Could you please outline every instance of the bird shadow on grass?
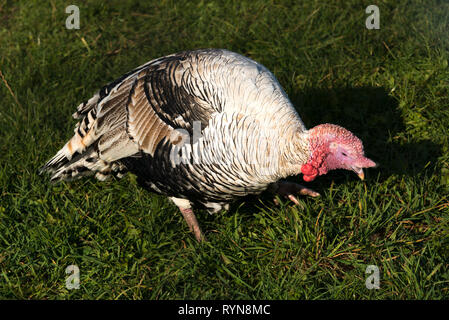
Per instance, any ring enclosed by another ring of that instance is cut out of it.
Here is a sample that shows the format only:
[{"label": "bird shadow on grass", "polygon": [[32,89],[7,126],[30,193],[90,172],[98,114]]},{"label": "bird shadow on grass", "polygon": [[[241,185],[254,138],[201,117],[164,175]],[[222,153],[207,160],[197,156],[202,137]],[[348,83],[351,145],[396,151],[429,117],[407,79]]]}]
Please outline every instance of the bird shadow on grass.
[{"label": "bird shadow on grass", "polygon": [[[398,106],[398,101],[390,96],[387,90],[381,87],[363,87],[349,88],[321,89],[307,89],[292,93],[290,97],[305,124],[309,128],[322,123],[331,123],[340,125],[351,131],[363,141],[365,154],[379,164],[377,168],[366,170],[371,173],[379,172],[381,182],[392,175],[414,176],[420,173],[432,172],[424,169],[433,169],[437,162],[437,158],[441,155],[441,146],[430,141],[408,141],[401,133],[405,133],[405,126],[401,111]],[[339,176],[345,177],[339,170],[328,176],[335,178]]]}]

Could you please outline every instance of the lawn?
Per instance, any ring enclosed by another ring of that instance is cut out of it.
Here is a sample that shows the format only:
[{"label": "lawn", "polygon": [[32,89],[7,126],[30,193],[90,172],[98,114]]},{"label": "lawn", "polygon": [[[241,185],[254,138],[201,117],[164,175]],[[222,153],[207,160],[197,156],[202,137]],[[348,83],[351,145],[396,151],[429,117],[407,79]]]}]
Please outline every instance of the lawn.
[{"label": "lawn", "polygon": [[[7,299],[449,299],[449,3],[445,1],[245,1],[45,1],[22,1],[0,0],[0,298]],[[274,73],[294,104],[307,127],[327,122],[343,125],[363,140],[367,156],[380,164],[378,168],[368,170],[365,182],[351,172],[335,171],[306,185],[321,193],[321,198],[300,198],[301,206],[283,200],[277,207],[269,195],[237,201],[228,211],[213,215],[201,211],[196,214],[209,242],[198,244],[175,206],[165,197],[153,195],[137,186],[135,176],[103,182],[88,178],[69,183],[50,184],[48,175],[38,175],[38,169],[72,136],[75,122],[71,117],[77,105],[88,99],[102,86],[149,60],[178,51],[207,47],[224,48],[241,53],[263,64]],[[380,29],[367,29],[365,7],[374,3],[380,8]],[[80,29],[66,29],[66,8],[69,4],[77,4],[80,11]],[[80,289],[66,288],[66,267],[77,265],[80,272]],[[369,290],[365,284],[368,265],[378,266],[381,288]]]}]

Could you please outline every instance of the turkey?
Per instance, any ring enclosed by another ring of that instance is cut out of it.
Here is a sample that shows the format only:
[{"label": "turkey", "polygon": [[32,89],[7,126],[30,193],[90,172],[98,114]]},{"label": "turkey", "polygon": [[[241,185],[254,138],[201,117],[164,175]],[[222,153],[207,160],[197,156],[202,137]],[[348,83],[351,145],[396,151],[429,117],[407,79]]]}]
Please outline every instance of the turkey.
[{"label": "turkey", "polygon": [[215,49],[203,49],[173,54],[153,60],[135,69],[100,89],[91,99],[79,105],[73,117],[78,120],[72,137],[55,156],[42,167],[41,172],[50,172],[52,181],[70,180],[90,175],[102,181],[112,176],[121,177],[128,172],[135,174],[139,185],[150,191],[167,196],[178,206],[188,225],[198,241],[205,239],[192,209],[205,207],[210,213],[229,208],[230,202],[247,195],[259,194],[268,189],[298,204],[295,194],[318,196],[316,192],[298,184],[281,180],[287,177],[302,174],[305,182],[311,181],[333,169],[353,170],[360,178],[364,178],[363,169],[376,166],[374,162],[365,156],[362,142],[348,130],[334,124],[323,124],[307,130],[297,112],[273,74],[259,63],[231,51]]}]

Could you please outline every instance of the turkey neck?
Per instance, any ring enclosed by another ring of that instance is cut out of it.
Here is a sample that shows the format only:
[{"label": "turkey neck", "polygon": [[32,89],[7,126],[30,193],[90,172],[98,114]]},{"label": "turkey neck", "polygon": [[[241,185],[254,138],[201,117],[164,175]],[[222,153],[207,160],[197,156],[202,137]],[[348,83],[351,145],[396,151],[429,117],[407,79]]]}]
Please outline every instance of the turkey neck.
[{"label": "turkey neck", "polygon": [[309,140],[309,131],[304,131],[302,132],[295,128],[289,130],[291,131],[285,134],[286,139],[280,137],[283,146],[282,150],[284,151],[280,155],[279,178],[285,178],[289,176],[297,175],[301,173],[301,167],[309,160],[311,156],[311,152]]}]

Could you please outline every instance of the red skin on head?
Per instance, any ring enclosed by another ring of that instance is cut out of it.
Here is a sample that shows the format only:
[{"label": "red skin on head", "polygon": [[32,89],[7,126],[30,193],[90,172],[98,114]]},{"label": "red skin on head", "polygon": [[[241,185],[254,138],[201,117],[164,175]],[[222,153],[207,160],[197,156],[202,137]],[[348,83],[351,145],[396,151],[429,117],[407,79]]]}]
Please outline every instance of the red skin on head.
[{"label": "red skin on head", "polygon": [[311,156],[308,162],[301,167],[301,171],[303,174],[303,180],[309,182],[315,179],[319,175],[325,174],[330,170],[338,168],[338,164],[333,160],[329,159],[325,161],[328,156],[331,152],[330,147],[329,148],[331,142],[339,143],[350,146],[352,150],[363,155],[363,147],[361,141],[349,131],[339,126],[330,124],[323,124],[310,129],[309,141],[311,152]]}]

